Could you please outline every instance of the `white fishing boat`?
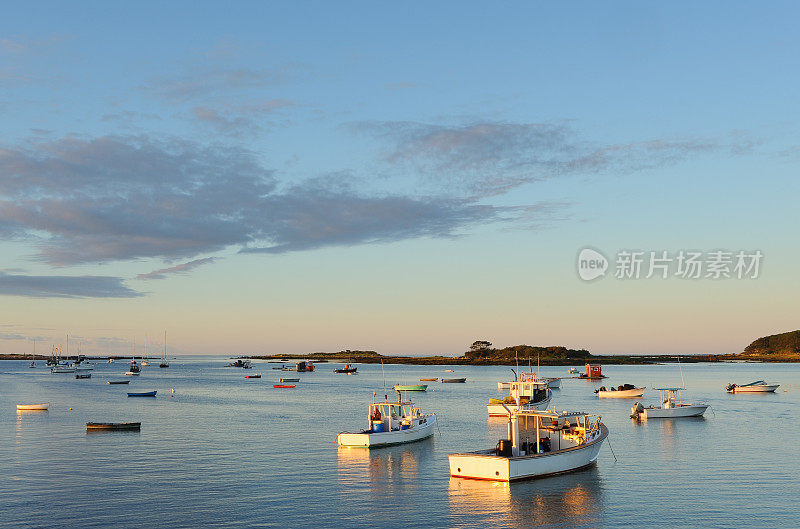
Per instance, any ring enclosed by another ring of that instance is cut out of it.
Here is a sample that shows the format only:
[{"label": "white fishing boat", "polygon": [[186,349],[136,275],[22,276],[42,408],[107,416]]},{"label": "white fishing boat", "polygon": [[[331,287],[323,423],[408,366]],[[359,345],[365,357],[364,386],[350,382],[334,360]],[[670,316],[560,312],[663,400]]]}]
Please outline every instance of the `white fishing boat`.
[{"label": "white fishing boat", "polygon": [[632,414],[631,417],[636,419],[641,418],[647,419],[656,418],[671,418],[698,417],[703,415],[709,406],[704,404],[683,403],[681,397],[681,392],[686,388],[680,387],[675,387],[671,388],[654,388],[660,392],[660,406],[650,406],[646,407],[637,402],[631,410]]},{"label": "white fishing boat", "polygon": [[51,368],[51,373],[74,373],[76,372],[76,368],[74,366],[70,365],[58,365]]},{"label": "white fishing boat", "polygon": [[761,393],[774,392],[779,386],[779,384],[769,384],[762,380],[760,380],[746,384],[741,385],[733,384],[726,385],[726,391],[734,393]]},{"label": "white fishing boat", "polygon": [[403,400],[401,392],[398,392],[398,401],[393,403],[387,401],[381,402],[374,402],[369,405],[369,429],[356,433],[341,432],[337,437],[338,446],[372,448],[406,443],[423,440],[433,435],[436,422],[436,414],[423,414],[412,402]]},{"label": "white fishing boat", "polygon": [[49,403],[45,403],[41,404],[18,404],[16,407],[17,410],[36,410],[40,411],[49,409]]},{"label": "white fishing boat", "polygon": [[645,387],[637,388],[630,384],[625,384],[617,387],[618,388],[611,387],[607,389],[603,386],[595,391],[599,398],[640,398],[644,395]]},{"label": "white fishing boat", "polygon": [[[537,380],[535,373],[521,373],[515,380],[507,383],[507,388],[510,394],[502,399],[491,398],[487,405],[487,409],[489,416],[508,416],[508,405],[516,407],[520,406],[523,411],[543,410],[547,408],[552,398],[552,391],[549,389],[548,384]],[[499,383],[497,388],[501,389]]]},{"label": "white fishing boat", "polygon": [[[493,449],[451,454],[448,457],[451,477],[455,477],[508,482],[549,476],[578,470],[595,464],[601,447],[608,434],[608,430],[599,417],[582,412],[526,411],[511,406],[508,411],[509,418],[507,438],[501,439]],[[520,421],[528,428],[521,432]]]},{"label": "white fishing boat", "polygon": [[578,369],[574,367],[570,367],[568,373],[571,374],[578,374],[580,373]]}]

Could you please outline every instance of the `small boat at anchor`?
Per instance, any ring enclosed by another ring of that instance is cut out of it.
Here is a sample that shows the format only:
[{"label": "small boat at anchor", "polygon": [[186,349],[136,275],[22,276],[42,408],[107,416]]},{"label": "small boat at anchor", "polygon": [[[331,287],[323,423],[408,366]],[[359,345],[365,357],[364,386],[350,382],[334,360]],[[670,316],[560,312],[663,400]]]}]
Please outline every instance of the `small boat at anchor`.
[{"label": "small boat at anchor", "polygon": [[368,417],[370,428],[357,433],[342,432],[337,437],[337,444],[342,447],[358,447],[373,448],[401,444],[418,441],[431,437],[434,433],[436,414],[424,414],[410,401],[403,400],[401,391],[398,391],[398,402],[372,402],[369,406]]},{"label": "small boat at anchor", "polygon": [[140,430],[141,422],[108,423],[87,422],[86,425],[86,430]]},{"label": "small boat at anchor", "polygon": [[296,387],[296,385],[294,384],[277,384],[272,386],[274,387],[272,388],[281,389],[291,389]]},{"label": "small boat at anchor", "polygon": [[536,373],[521,373],[517,377],[515,372],[515,380],[507,383],[499,383],[498,388],[502,384],[504,389],[508,389],[509,395],[501,399],[491,398],[487,406],[488,416],[509,416],[508,406],[520,406],[522,411],[543,410],[547,408],[552,398],[552,391],[546,383],[537,380]]},{"label": "small boat at anchor", "polygon": [[334,369],[334,373],[350,374],[354,374],[357,373],[357,367],[350,366],[352,365],[350,364],[346,364],[344,368],[340,368]]},{"label": "small boat at anchor", "polygon": [[763,393],[774,392],[779,386],[779,384],[769,384],[762,380],[756,381],[747,384],[740,385],[734,384],[728,384],[725,389],[729,392],[734,393]]},{"label": "small boat at anchor", "polygon": [[281,378],[280,377],[279,382],[282,383],[299,382],[299,378]]},{"label": "small boat at anchor", "polygon": [[444,383],[465,383],[466,381],[466,377],[462,378],[442,378],[441,382]]},{"label": "small boat at anchor", "polygon": [[423,378],[419,379],[420,381],[425,382],[433,382],[438,381],[438,377],[436,378]]},{"label": "small boat at anchor", "polygon": [[90,379],[92,375],[90,374],[92,373],[76,373],[75,375],[75,379]]},{"label": "small boat at anchor", "polygon": [[661,405],[657,407],[653,406],[644,407],[641,403],[636,403],[631,410],[631,418],[635,419],[698,417],[703,415],[710,405],[700,404],[683,403],[681,397],[681,393],[685,388],[672,387],[674,388],[654,388],[660,392],[660,397]]},{"label": "small boat at anchor", "polygon": [[250,379],[259,379],[263,376],[260,374],[256,374],[254,375],[247,375],[243,378]]},{"label": "small boat at anchor", "polygon": [[130,380],[113,381],[109,380],[108,382],[107,380],[107,384],[112,385],[129,384],[130,382]]},{"label": "small boat at anchor", "polygon": [[631,384],[624,384],[617,387],[618,388],[611,387],[607,389],[603,386],[596,390],[595,392],[599,398],[641,398],[646,388],[644,387],[638,388]]},{"label": "small boat at anchor", "polygon": [[129,397],[156,397],[157,392],[155,389],[154,391],[146,392],[128,392],[127,395]]},{"label": "small boat at anchor", "polygon": [[[601,417],[583,412],[524,410],[511,405],[507,411],[509,419],[506,439],[500,439],[495,448],[448,455],[450,476],[464,478],[507,482],[544,477],[580,470],[595,464],[602,444],[608,435],[608,429],[601,421]],[[521,429],[521,424],[527,428]]]},{"label": "small boat at anchor", "polygon": [[17,410],[24,411],[32,410],[39,411],[45,411],[49,409],[49,403],[44,403],[40,404],[18,404],[16,407]]},{"label": "small boat at anchor", "polygon": [[415,391],[422,392],[426,391],[428,386],[425,384],[416,384],[407,385],[397,384],[392,388],[396,391]]}]

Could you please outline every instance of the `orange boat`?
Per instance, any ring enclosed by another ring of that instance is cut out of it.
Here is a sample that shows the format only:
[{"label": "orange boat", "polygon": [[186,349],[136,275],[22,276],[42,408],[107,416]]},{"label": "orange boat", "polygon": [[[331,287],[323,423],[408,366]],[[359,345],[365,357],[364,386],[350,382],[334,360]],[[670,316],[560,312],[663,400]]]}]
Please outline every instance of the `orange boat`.
[{"label": "orange boat", "polygon": [[295,388],[296,386],[297,385],[291,384],[292,385],[286,384],[276,384],[278,385],[273,385],[273,388]]}]

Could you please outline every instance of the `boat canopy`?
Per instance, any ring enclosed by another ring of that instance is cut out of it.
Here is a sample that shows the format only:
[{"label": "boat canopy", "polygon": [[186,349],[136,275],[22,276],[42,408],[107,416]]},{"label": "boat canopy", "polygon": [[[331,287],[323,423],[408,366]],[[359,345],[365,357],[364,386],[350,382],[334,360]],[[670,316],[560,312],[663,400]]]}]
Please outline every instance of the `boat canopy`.
[{"label": "boat canopy", "polygon": [[682,391],[686,389],[687,388],[681,387],[666,387],[662,388],[654,388],[655,390],[660,391]]},{"label": "boat canopy", "polygon": [[581,411],[566,411],[544,410],[540,411],[536,410],[521,410],[515,412],[515,415],[521,416],[534,417],[534,416],[539,417],[557,420],[558,419],[564,419],[588,416],[594,415]]}]

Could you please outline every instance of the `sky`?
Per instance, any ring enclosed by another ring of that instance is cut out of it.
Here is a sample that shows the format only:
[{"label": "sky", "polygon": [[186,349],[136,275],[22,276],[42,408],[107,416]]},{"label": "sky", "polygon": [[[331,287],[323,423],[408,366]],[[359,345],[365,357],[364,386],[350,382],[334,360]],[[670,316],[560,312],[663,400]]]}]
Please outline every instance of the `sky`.
[{"label": "sky", "polygon": [[[497,345],[560,345],[602,353],[738,353],[756,337],[797,329],[798,250],[800,34],[795,30],[800,6],[791,2],[639,3],[441,2],[430,5],[385,5],[362,2],[176,2],[3,3],[0,37],[0,353],[48,352],[56,344],[93,354],[142,353],[144,340],[160,351],[166,329],[171,354],[294,353],[364,349],[390,354],[460,354],[476,339]],[[606,259],[605,274],[584,281],[578,256],[587,247]],[[698,277],[681,275],[682,258],[693,251],[701,263]],[[625,267],[625,251],[644,259],[640,275]],[[654,256],[669,258],[664,274],[648,274]]]}]

